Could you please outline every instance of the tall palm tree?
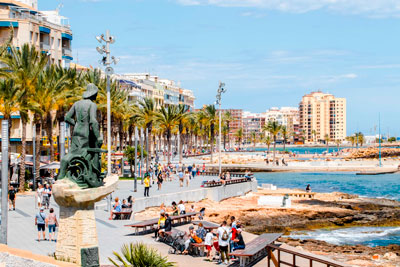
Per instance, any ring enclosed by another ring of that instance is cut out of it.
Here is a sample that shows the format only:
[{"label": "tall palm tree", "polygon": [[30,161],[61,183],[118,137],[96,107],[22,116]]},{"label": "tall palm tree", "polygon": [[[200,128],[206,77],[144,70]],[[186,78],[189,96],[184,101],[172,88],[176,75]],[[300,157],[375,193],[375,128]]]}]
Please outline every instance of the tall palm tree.
[{"label": "tall palm tree", "polygon": [[168,151],[167,160],[168,164],[171,163],[171,139],[172,133],[174,128],[178,125],[180,116],[176,106],[171,106],[171,105],[167,107],[169,108],[162,107],[159,112],[159,113],[156,114],[156,120],[160,128],[162,129],[167,140]]},{"label": "tall palm tree", "polygon": [[207,124],[208,128],[208,135],[210,142],[210,147],[211,153],[210,160],[211,164],[213,161],[213,157],[215,137],[216,130],[215,127],[218,121],[217,111],[214,105],[208,105],[201,111],[203,112],[206,119]]},{"label": "tall palm tree", "polygon": [[270,150],[270,146],[272,142],[270,135],[267,135],[264,140],[264,141],[267,146],[267,150],[269,155]]},{"label": "tall palm tree", "polygon": [[326,134],[324,138],[326,145],[327,149],[327,153],[329,153],[329,146],[330,138],[328,134]]},{"label": "tall palm tree", "polygon": [[255,152],[256,143],[258,139],[257,137],[257,133],[255,132],[251,132],[251,141],[253,144],[253,149]]},{"label": "tall palm tree", "polygon": [[178,133],[180,137],[180,142],[179,149],[178,154],[179,152],[179,163],[182,163],[183,156],[183,152],[184,136],[183,134],[185,129],[186,129],[185,126],[188,122],[188,119],[189,115],[187,106],[180,104],[177,108],[177,115],[178,129]]},{"label": "tall palm tree", "polygon": [[288,135],[287,127],[283,125],[281,127],[281,131],[280,131],[282,135],[283,139],[283,150],[285,151],[286,144]]},{"label": "tall palm tree", "polygon": [[317,133],[316,130],[313,129],[312,131],[313,139],[314,143],[317,143],[316,136]]},{"label": "tall palm tree", "polygon": [[271,121],[269,121],[264,127],[264,131],[268,132],[271,136],[272,135],[274,143],[273,160],[275,163],[276,151],[276,142],[278,133],[281,131],[281,127],[283,127],[277,121],[273,120]]},{"label": "tall palm tree", "polygon": [[243,128],[240,128],[236,131],[235,136],[237,138],[238,146],[239,152],[240,150],[240,145],[242,141],[243,137]]},{"label": "tall palm tree", "polygon": [[[149,147],[152,148],[151,141],[152,128],[157,116],[157,109],[154,100],[150,98],[146,98],[139,102],[139,106],[140,108],[138,111],[138,116],[141,122],[148,130],[148,134],[147,138],[148,138],[147,142],[149,142]],[[149,152],[148,150],[147,158],[149,158],[152,154],[151,148]]]},{"label": "tall palm tree", "polygon": [[19,186],[19,191],[24,191],[25,177],[26,140],[26,127],[29,120],[29,116],[28,112],[34,110],[36,104],[31,100],[31,96],[35,95],[37,79],[47,64],[48,58],[45,54],[37,52],[36,47],[25,44],[18,50],[15,46],[9,46],[9,52],[3,53],[3,46],[0,47],[0,61],[6,66],[0,69],[0,76],[13,79],[21,92],[19,100],[19,111],[21,116],[22,126],[22,135],[21,160]]},{"label": "tall palm tree", "polygon": [[[228,140],[227,141],[230,148],[230,124],[233,120],[234,119],[231,112],[230,111],[226,111],[224,114],[223,119],[225,122],[227,129]],[[224,140],[224,150],[225,148],[225,138]]]},{"label": "tall palm tree", "polygon": [[226,139],[227,135],[229,140],[229,129],[226,123],[223,123],[222,126],[221,132],[222,132],[223,137],[223,141],[224,151],[226,148]]}]

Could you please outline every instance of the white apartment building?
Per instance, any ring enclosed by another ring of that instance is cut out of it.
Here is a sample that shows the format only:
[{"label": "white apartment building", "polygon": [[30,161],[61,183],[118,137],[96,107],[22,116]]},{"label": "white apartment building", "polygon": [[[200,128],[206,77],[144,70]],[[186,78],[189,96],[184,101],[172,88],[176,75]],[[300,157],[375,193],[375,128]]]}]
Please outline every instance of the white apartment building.
[{"label": "white apartment building", "polygon": [[22,0],[18,1],[12,0],[2,0],[0,3],[0,44],[8,40],[13,30],[13,46],[20,47],[26,43],[33,45],[39,50],[49,56],[49,63],[53,64],[57,64],[64,67],[68,67],[72,59],[71,45],[72,37],[72,33],[67,19],[59,14],[59,10],[47,11],[38,11],[37,7],[38,5],[37,0]]}]

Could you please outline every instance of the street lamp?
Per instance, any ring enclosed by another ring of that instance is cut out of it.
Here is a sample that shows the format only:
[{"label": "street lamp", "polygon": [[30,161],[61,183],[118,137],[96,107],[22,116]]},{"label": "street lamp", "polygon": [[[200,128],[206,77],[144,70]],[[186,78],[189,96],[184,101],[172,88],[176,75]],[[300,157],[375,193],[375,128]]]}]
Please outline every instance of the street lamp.
[{"label": "street lamp", "polygon": [[[107,175],[111,175],[111,111],[110,88],[110,75],[113,74],[114,69],[110,66],[112,62],[116,65],[117,61],[114,57],[111,61],[110,52],[110,44],[115,43],[115,38],[110,35],[109,30],[106,30],[106,34],[101,34],[100,36],[96,36],[96,40],[101,44],[105,43],[106,44],[95,48],[101,54],[105,53],[107,55],[102,58],[101,62],[105,67],[107,90]],[[109,209],[111,204],[110,197],[108,197],[108,203]]]},{"label": "street lamp", "polygon": [[220,105],[219,106],[219,176],[221,176],[221,138],[222,132],[221,128],[222,123],[222,119],[221,100],[221,94],[226,92],[225,85],[225,83],[219,82],[219,86],[216,97],[216,104]]}]

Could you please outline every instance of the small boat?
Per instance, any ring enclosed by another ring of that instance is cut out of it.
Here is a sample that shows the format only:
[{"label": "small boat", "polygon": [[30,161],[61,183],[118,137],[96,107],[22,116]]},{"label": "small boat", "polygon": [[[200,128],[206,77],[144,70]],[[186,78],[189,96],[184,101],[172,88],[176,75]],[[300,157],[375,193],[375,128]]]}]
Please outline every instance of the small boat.
[{"label": "small boat", "polygon": [[356,175],[376,175],[387,174],[391,174],[396,172],[398,171],[364,171],[360,172],[357,172]]}]

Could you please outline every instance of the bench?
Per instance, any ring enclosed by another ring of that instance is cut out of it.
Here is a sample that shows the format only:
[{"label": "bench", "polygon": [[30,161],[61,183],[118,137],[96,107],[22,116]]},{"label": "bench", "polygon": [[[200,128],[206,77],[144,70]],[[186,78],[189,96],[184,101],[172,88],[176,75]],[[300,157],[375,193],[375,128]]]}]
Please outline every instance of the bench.
[{"label": "bench", "polygon": [[131,217],[132,213],[132,209],[130,208],[124,208],[119,212],[113,212],[113,216],[114,215],[116,216],[112,219],[115,220],[129,220]]},{"label": "bench", "polygon": [[234,251],[229,255],[234,256],[239,258],[239,263],[240,267],[248,266],[257,262],[262,259],[268,255],[268,245],[273,244],[276,240],[282,236],[282,233],[266,233],[268,234],[263,234],[259,236],[250,242],[246,244],[245,249],[240,249]]},{"label": "bench", "polygon": [[247,182],[250,179],[246,178],[234,178],[236,179],[232,179],[221,181],[223,180],[214,181],[216,180],[211,181],[207,181],[203,182],[202,187],[212,187],[221,186],[225,184],[225,185],[241,183]]},{"label": "bench", "polygon": [[204,229],[209,230],[217,229],[219,226],[218,224],[206,221],[193,221],[192,223],[195,225],[199,225],[199,223],[202,223],[204,228]]},{"label": "bench", "polygon": [[[147,232],[154,232],[156,228],[155,226],[159,224],[158,223],[159,218],[155,218],[153,219],[147,220],[135,223],[129,225],[125,225],[125,227],[131,227],[135,229],[135,235],[139,234],[139,229],[143,229],[140,232],[146,233]],[[201,213],[199,212],[190,212],[192,213],[188,213],[180,215],[174,216],[170,216],[172,225],[187,223],[190,223],[192,220],[192,218]]]}]

